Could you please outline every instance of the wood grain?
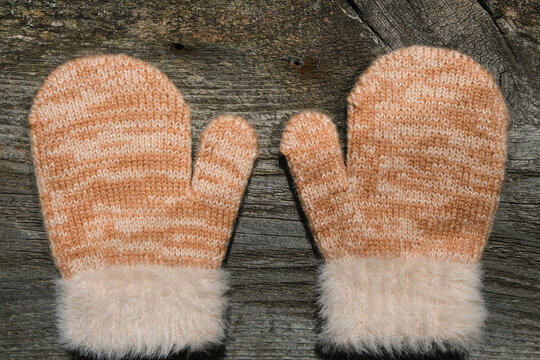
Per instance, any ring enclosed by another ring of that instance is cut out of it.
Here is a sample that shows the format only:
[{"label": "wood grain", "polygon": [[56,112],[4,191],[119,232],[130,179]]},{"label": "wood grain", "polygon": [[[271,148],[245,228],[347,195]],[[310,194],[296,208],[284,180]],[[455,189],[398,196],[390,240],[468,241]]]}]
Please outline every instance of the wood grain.
[{"label": "wood grain", "polygon": [[495,76],[510,110],[509,149],[505,183],[494,227],[483,260],[485,272],[485,295],[490,313],[484,339],[468,355],[437,354],[429,358],[512,359],[536,359],[540,357],[540,271],[540,123],[539,4],[533,1],[463,0],[431,0],[409,1],[378,0],[288,1],[176,1],[136,2],[0,0],[0,359],[70,359],[78,356],[65,352],[58,343],[54,323],[54,280],[59,276],[53,265],[41,217],[28,141],[27,118],[32,99],[44,78],[59,64],[77,57],[100,53],[125,53],[151,63],[165,73],[180,90],[191,107],[194,151],[203,128],[218,114],[229,113],[245,117],[256,129],[259,139],[259,156],[248,188],[225,266],[232,272],[232,282],[229,335],[225,346],[207,354],[194,355],[180,354],[178,358],[259,359],[339,359],[344,354],[331,356],[316,347],[317,310],[314,296],[319,255],[313,245],[284,162],[277,151],[284,123],[296,112],[306,109],[322,110],[336,120],[342,142],[346,133],[346,98],[357,78],[377,56],[402,46],[421,44],[452,48],[473,57]]}]

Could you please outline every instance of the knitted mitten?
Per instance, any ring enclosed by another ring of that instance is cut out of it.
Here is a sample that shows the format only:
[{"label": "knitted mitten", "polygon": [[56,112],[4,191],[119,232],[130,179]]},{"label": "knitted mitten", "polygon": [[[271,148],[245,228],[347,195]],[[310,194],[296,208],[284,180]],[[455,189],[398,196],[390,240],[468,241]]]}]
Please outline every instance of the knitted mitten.
[{"label": "knitted mitten", "polygon": [[467,56],[450,50],[422,47],[411,47],[396,51],[377,60],[360,78],[349,98],[347,168],[344,163],[335,127],[327,116],[315,113],[303,113],[290,120],[284,132],[281,150],[286,157],[317,244],[325,260],[320,277],[320,302],[323,325],[321,340],[325,345],[358,352],[399,351],[417,352],[444,349],[462,350],[479,335],[486,314],[480,292],[480,272],[478,264],[493,221],[504,172],[507,113],[504,101],[493,79],[486,70]]},{"label": "knitted mitten", "polygon": [[191,142],[189,109],[178,90],[161,72],[147,64],[123,55],[107,55],[77,59],[59,67],[45,80],[36,97],[29,117],[35,169],[45,221],[55,262],[60,271],[58,314],[61,337],[66,347],[99,356],[120,357],[127,355],[163,356],[182,349],[198,350],[219,342],[224,336],[223,313],[227,303],[228,280],[225,271],[220,268],[239,206],[256,154],[256,135],[242,118],[227,116],[214,120],[203,133],[193,177],[191,173]]}]

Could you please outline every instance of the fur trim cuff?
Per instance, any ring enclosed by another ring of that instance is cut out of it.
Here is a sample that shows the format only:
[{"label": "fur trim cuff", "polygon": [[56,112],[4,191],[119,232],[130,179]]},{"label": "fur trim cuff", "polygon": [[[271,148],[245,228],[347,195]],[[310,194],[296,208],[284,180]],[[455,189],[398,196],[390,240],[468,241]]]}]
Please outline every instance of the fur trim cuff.
[{"label": "fur trim cuff", "polygon": [[435,350],[465,350],[480,334],[486,316],[486,312],[480,292],[481,283],[479,266],[475,264],[443,263],[422,259],[345,258],[331,261],[324,265],[320,277],[321,295],[319,300],[323,325],[320,337],[323,345],[336,349],[363,353],[396,352],[429,352]]},{"label": "fur trim cuff", "polygon": [[100,357],[119,358],[127,355],[142,356],[166,356],[171,353],[183,350],[200,350],[220,342],[224,336],[225,330],[223,314],[227,305],[228,275],[223,269],[208,269],[169,267],[153,265],[138,265],[134,266],[114,266],[98,270],[81,272],[68,279],[59,280],[58,308],[59,328],[61,337],[67,348]]}]

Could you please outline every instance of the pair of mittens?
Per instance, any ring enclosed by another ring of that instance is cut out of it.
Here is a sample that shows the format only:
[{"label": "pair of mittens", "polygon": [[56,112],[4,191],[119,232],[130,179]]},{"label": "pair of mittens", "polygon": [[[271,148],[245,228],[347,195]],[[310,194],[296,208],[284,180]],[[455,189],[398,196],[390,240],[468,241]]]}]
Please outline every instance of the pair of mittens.
[{"label": "pair of mittens", "polygon": [[225,116],[212,121],[203,133],[192,177],[190,119],[189,110],[180,93],[164,74],[147,64],[123,55],[107,55],[77,59],[59,67],[45,80],[36,97],[29,117],[34,163],[44,218],[55,262],[61,273],[57,311],[61,338],[66,347],[100,357],[120,358],[129,355],[163,356],[183,349],[198,350],[220,342],[226,333],[223,314],[227,304],[228,276],[221,267],[241,199],[256,156],[256,135],[246,121],[239,117]]},{"label": "pair of mittens", "polygon": [[479,336],[487,313],[480,293],[481,277],[479,261],[491,228],[503,178],[506,149],[507,110],[501,94],[491,75],[469,57],[451,50],[416,46],[398,50],[375,61],[360,78],[348,98],[348,127],[347,162],[345,166],[335,127],[327,116],[311,112],[298,114],[286,125],[280,150],[286,157],[317,245],[325,260],[320,275],[320,314],[323,321],[320,340],[328,347],[357,352],[427,352],[437,349],[464,350]]},{"label": "pair of mittens", "polygon": [[[256,134],[242,118],[227,116],[213,120],[203,134],[192,177],[189,109],[176,88],[156,68],[123,55],[109,55],[78,59],[61,66],[47,78],[36,97],[29,117],[34,163],[44,217],[55,262],[60,270],[58,314],[61,339],[68,348],[103,357],[160,356],[187,349],[196,351],[221,342],[225,332],[223,315],[227,302],[228,279],[222,263],[239,206],[256,154]],[[491,76],[471,59],[454,51],[412,46],[379,58],[362,76],[349,97],[347,168],[344,163],[335,127],[327,116],[306,112],[291,119],[284,132],[281,150],[286,156],[314,237],[326,261],[320,275],[320,307],[324,324],[320,339],[327,346],[360,352],[399,351],[423,352],[438,348],[466,348],[479,334],[486,315],[481,297],[479,261],[495,212],[504,171],[507,113],[503,99]]]}]

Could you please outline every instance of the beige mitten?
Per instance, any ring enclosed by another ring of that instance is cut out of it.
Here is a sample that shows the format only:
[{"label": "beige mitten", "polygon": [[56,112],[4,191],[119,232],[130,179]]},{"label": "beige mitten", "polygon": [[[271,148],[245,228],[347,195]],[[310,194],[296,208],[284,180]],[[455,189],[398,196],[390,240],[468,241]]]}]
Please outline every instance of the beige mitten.
[{"label": "beige mitten", "polygon": [[317,244],[325,259],[320,278],[320,307],[324,324],[320,339],[325,345],[360,352],[398,351],[419,352],[440,349],[465,349],[480,333],[486,314],[481,295],[479,261],[493,221],[504,172],[507,118],[505,103],[491,75],[470,58],[455,51],[417,46],[396,51],[375,61],[360,78],[349,97],[347,166],[345,167],[335,127],[327,116],[315,113],[304,113],[296,116],[287,124],[280,149],[286,157]]},{"label": "beige mitten", "polygon": [[99,356],[120,357],[127,355],[163,356],[183,349],[198,350],[221,341],[224,335],[223,313],[227,303],[228,279],[221,267],[238,209],[256,154],[256,135],[242,118],[227,116],[214,120],[203,133],[193,175],[191,176],[191,142],[189,109],[178,90],[161,72],[147,64],[123,55],[106,55],[78,59],[63,65],[50,74],[36,96],[29,118],[35,168],[45,222],[54,258],[63,278],[59,282],[58,313],[61,338],[68,348]]}]

